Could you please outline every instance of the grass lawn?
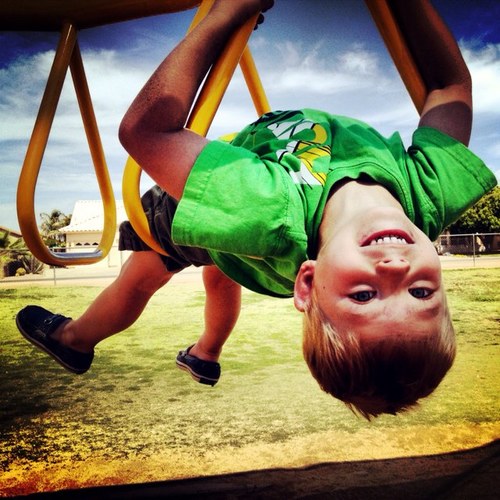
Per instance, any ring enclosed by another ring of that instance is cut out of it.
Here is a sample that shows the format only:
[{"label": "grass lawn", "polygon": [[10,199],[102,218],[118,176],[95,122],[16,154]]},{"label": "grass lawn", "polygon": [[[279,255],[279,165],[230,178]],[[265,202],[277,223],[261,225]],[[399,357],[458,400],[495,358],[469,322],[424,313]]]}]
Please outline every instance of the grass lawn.
[{"label": "grass lawn", "polygon": [[242,316],[222,355],[222,378],[215,388],[200,385],[174,366],[176,351],[194,342],[202,327],[204,297],[199,284],[169,285],[155,296],[138,322],[124,333],[99,344],[91,371],[81,377],[72,375],[23,340],[13,323],[16,312],[28,303],[39,304],[70,316],[78,316],[99,291],[97,287],[28,287],[0,289],[0,317],[2,336],[0,347],[0,496],[73,487],[159,480],[271,467],[290,467],[328,461],[355,460],[440,453],[481,445],[499,437],[500,427],[499,380],[500,268],[486,269],[444,270],[444,278],[457,332],[459,348],[456,363],[440,387],[418,409],[398,417],[383,416],[370,423],[356,417],[340,403],[322,393],[310,375],[301,355],[301,316],[295,312],[291,300],[277,300],[244,291]]}]

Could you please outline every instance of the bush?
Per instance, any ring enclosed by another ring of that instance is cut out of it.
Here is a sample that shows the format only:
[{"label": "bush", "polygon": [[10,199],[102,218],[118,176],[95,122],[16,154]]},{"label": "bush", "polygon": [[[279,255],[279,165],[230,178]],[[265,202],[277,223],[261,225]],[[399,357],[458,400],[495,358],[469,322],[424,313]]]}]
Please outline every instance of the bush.
[{"label": "bush", "polygon": [[3,267],[3,271],[4,277],[8,277],[15,276],[17,273],[18,269],[24,268],[22,264],[19,260],[11,260],[7,262],[6,262]]},{"label": "bush", "polygon": [[17,255],[15,259],[10,260],[4,263],[3,268],[3,277],[19,276],[23,276],[27,274],[41,274],[44,269],[44,264],[36,259],[34,256],[29,253],[25,255]]},{"label": "bush", "polygon": [[33,274],[41,274],[44,268],[44,264],[40,261],[35,258],[30,252],[26,255],[21,256],[20,261],[26,273]]}]

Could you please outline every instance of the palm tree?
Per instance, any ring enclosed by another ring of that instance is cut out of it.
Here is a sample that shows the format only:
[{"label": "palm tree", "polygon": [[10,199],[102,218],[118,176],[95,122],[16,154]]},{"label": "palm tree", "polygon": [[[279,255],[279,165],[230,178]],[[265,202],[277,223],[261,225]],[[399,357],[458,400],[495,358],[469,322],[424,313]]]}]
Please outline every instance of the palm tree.
[{"label": "palm tree", "polygon": [[65,235],[59,231],[60,229],[68,225],[71,220],[71,214],[67,215],[58,209],[54,209],[49,213],[41,213],[39,217],[43,218],[40,226],[42,238],[48,247],[57,247],[63,245],[65,241]]}]

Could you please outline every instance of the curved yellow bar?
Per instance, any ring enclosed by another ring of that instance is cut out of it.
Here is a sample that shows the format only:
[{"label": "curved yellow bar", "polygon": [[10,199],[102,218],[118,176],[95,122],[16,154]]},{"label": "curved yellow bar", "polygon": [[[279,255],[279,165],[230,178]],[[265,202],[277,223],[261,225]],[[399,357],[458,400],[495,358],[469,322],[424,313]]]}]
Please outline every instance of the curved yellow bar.
[{"label": "curved yellow bar", "polygon": [[[76,38],[76,29],[72,24],[65,24],[57,50],[28,147],[24,163],[20,175],[17,193],[17,210],[20,229],[26,243],[36,258],[50,265],[89,264],[102,259],[109,251],[113,243],[116,231],[116,211],[115,202],[90,97]],[[104,206],[105,218],[103,234],[98,249],[92,253],[54,253],[47,248],[40,237],[35,216],[35,188],[43,157],[68,67],[70,65],[77,96]]]},{"label": "curved yellow bar", "polygon": [[147,244],[151,249],[162,255],[168,255],[160,246],[151,234],[146,216],[143,209],[140,196],[140,179],[142,170],[132,157],[129,156],[125,165],[122,183],[122,193],[124,204],[128,219],[141,240]]},{"label": "curved yellow bar", "polygon": [[[194,106],[186,126],[200,135],[206,135],[214,118],[221,101],[239,61],[255,106],[259,116],[270,109],[264,90],[247,44],[258,17],[256,16],[248,21],[230,41],[217,62],[212,68]],[[139,186],[141,173],[140,167],[130,156],[126,163],[123,177],[122,192],[125,208],[130,221],[140,238],[151,248],[161,254],[166,255],[151,234],[141,203]],[[208,12],[214,0],[205,0],[200,7],[189,29],[191,30]]]},{"label": "curved yellow bar", "polygon": [[392,12],[389,7],[386,0],[364,0],[384,41],[398,71],[418,112],[421,113],[426,98],[427,92],[426,88],[416,64],[410,51],[398,27]]},{"label": "curved yellow bar", "polygon": [[242,55],[245,49],[249,38],[255,26],[258,16],[256,16],[244,24],[233,38],[229,42],[218,60],[213,66],[203,87],[200,92],[187,123],[188,128],[201,135],[205,136],[208,131],[226,90]]}]

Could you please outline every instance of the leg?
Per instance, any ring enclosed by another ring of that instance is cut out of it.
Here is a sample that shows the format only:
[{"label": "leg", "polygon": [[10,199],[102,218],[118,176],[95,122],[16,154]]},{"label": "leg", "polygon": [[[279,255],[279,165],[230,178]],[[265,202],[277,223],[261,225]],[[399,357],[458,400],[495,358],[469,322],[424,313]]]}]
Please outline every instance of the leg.
[{"label": "leg", "polygon": [[125,263],[117,279],[102,292],[78,319],[66,322],[54,333],[53,337],[64,345],[83,352],[91,352],[95,345],[106,338],[127,328],[136,321],[155,292],[169,281],[173,274],[166,269],[158,254],[150,251],[134,252]]},{"label": "leg", "polygon": [[208,266],[203,269],[203,279],[206,292],[205,313],[205,330],[197,342],[190,351],[190,354],[206,361],[217,361],[224,345],[235,325],[240,312],[241,302],[241,287],[236,283],[226,276],[215,266]]}]

